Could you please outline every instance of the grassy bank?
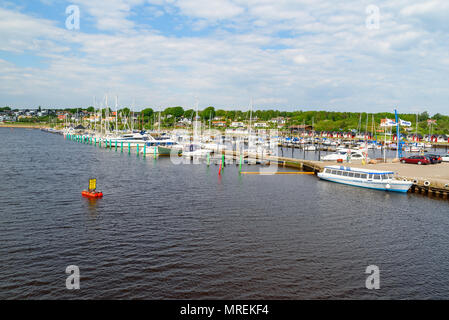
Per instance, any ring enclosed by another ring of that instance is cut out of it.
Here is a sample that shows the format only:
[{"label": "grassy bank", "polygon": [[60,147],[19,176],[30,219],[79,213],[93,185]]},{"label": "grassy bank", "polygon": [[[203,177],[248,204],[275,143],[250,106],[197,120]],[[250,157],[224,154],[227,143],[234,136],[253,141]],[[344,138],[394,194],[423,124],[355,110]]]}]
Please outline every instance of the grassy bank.
[{"label": "grassy bank", "polygon": [[49,125],[44,123],[40,124],[34,123],[9,123],[5,122],[7,123],[0,123],[0,127],[13,128],[23,128],[38,129],[46,127],[49,127]]}]

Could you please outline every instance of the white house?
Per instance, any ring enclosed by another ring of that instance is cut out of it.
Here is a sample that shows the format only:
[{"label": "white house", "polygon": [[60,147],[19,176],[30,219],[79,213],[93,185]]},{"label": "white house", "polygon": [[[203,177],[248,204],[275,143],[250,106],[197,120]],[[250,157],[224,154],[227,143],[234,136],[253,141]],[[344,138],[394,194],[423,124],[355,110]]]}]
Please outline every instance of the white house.
[{"label": "white house", "polygon": [[192,123],[192,121],[190,119],[182,117],[180,121],[177,122],[180,123],[187,125],[191,125]]},{"label": "white house", "polygon": [[286,122],[285,118],[283,117],[276,117],[278,118],[274,118],[268,121],[271,123],[278,124],[278,125],[283,124],[287,123]]},{"label": "white house", "polygon": [[246,129],[242,129],[238,128],[240,129],[227,129],[225,130],[225,134],[242,135],[246,135],[248,134],[248,130]]},{"label": "white house", "polygon": [[230,127],[239,128],[245,127],[245,124],[242,122],[232,122],[230,126]]}]

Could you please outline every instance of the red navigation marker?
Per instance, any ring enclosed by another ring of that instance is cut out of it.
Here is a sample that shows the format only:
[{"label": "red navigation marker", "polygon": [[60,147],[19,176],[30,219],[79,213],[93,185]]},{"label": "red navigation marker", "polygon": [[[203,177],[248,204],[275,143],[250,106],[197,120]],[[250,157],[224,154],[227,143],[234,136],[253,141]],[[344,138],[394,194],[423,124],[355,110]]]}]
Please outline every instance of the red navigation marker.
[{"label": "red navigation marker", "polygon": [[90,198],[101,198],[103,197],[103,193],[101,192],[97,192],[96,189],[96,179],[90,179],[89,182],[89,188],[87,191],[85,190],[82,191],[82,196]]}]

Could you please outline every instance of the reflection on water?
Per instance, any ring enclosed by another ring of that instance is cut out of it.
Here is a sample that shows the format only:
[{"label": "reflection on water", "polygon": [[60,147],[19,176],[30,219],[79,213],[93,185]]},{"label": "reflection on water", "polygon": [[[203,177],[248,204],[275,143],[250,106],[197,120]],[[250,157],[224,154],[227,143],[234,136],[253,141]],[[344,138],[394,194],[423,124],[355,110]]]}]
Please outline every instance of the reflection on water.
[{"label": "reflection on water", "polygon": [[[0,270],[0,298],[62,298],[205,299],[241,299],[274,298],[280,299],[367,298],[448,298],[449,273],[447,201],[435,201],[426,197],[381,192],[321,181],[310,175],[238,175],[238,165],[225,166],[220,177],[216,165],[173,165],[168,158],[138,157],[68,141],[59,136],[36,131],[0,129],[2,143],[0,181],[8,181],[0,185],[0,256],[4,257]],[[65,267],[73,264],[80,266],[82,288],[78,293],[65,290]],[[365,268],[372,264],[379,265],[381,272],[381,289],[373,292],[365,289]],[[101,199],[86,199],[80,195],[91,177],[97,178],[98,188],[106,195]],[[245,165],[242,171],[255,171],[258,167]]]},{"label": "reflection on water", "polygon": [[98,201],[102,201],[104,199],[90,198],[85,198],[86,203],[87,201],[88,206],[89,216],[94,219],[98,218],[97,217],[97,209]]}]

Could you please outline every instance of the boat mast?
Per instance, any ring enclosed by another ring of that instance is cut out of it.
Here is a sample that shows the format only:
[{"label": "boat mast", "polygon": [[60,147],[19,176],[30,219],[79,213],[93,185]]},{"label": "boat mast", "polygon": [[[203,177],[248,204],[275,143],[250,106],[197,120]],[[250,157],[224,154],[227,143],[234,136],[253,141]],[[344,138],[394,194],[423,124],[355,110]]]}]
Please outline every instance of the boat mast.
[{"label": "boat mast", "polygon": [[387,138],[387,127],[384,127],[384,136],[385,134],[384,139],[383,149],[384,155],[384,162],[386,162],[386,154]]},{"label": "boat mast", "polygon": [[161,128],[161,111],[162,107],[161,106],[159,107],[160,111],[159,109],[158,124],[158,134],[160,134]]},{"label": "boat mast", "polygon": [[357,132],[359,136],[361,132],[361,125],[362,113],[360,113],[358,125]]},{"label": "boat mast", "polygon": [[416,139],[418,139],[418,111],[416,114],[416,127],[415,131]]},{"label": "boat mast", "polygon": [[314,115],[312,118],[312,137],[314,137]]},{"label": "boat mast", "polygon": [[249,127],[249,135],[251,135],[252,120],[252,116],[253,102],[253,98],[251,98],[250,101],[250,112]]},{"label": "boat mast", "polygon": [[[103,111],[101,107],[99,110],[100,114],[100,135],[102,135],[103,129],[103,119],[102,115]],[[102,103],[103,105],[104,101],[104,99]]]},{"label": "boat mast", "polygon": [[94,95],[94,107],[93,105],[94,109],[94,132],[96,135],[96,98]]},{"label": "boat mast", "polygon": [[211,112],[210,110],[209,123],[209,133],[211,129]]},{"label": "boat mast", "polygon": [[116,94],[116,116],[115,131],[115,132],[117,136],[118,128],[118,97]]},{"label": "boat mast", "polygon": [[369,139],[368,138],[368,124],[369,114],[367,114],[366,123],[365,136],[365,140]]},{"label": "boat mast", "polygon": [[368,155],[368,124],[369,114],[367,113],[366,123],[365,140],[365,155],[367,161]]},{"label": "boat mast", "polygon": [[195,105],[195,116],[194,133],[194,141],[197,141],[198,135],[198,114],[199,102],[198,98],[196,98]]}]

